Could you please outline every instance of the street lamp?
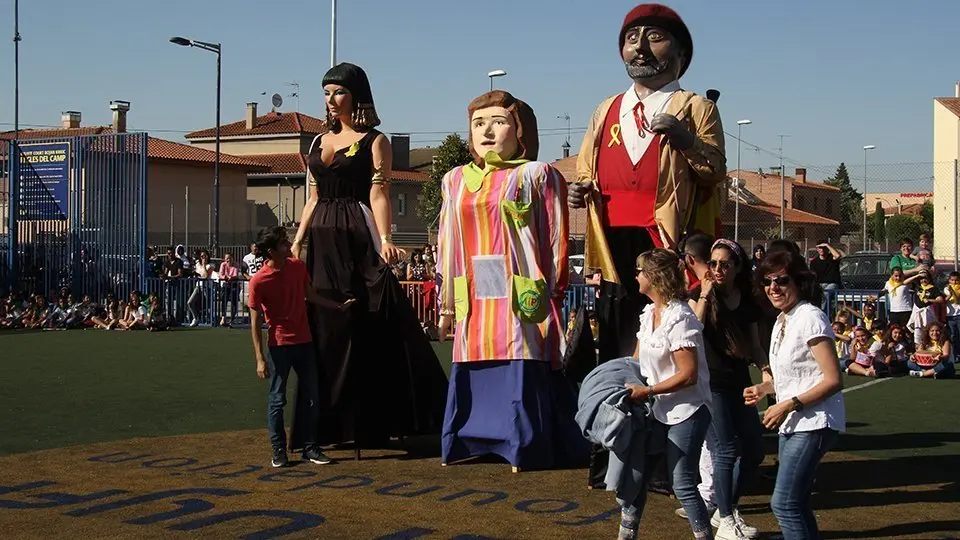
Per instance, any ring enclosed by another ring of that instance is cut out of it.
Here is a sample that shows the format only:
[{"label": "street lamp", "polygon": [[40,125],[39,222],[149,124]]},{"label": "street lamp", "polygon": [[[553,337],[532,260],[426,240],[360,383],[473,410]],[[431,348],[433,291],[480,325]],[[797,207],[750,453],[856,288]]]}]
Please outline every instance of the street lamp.
[{"label": "street lamp", "polygon": [[493,79],[497,77],[502,77],[507,75],[507,71],[502,70],[489,71],[488,76],[490,79],[490,91],[493,91],[494,85]]},{"label": "street lamp", "polygon": [[863,218],[863,249],[867,250],[867,197],[867,152],[876,148],[876,145],[863,145],[864,155],[864,190],[863,197],[864,201]]},{"label": "street lamp", "polygon": [[737,243],[739,240],[738,236],[739,226],[739,202],[740,196],[741,170],[741,132],[742,126],[751,124],[753,122],[748,119],[737,120],[738,129],[737,154],[737,176],[735,179],[735,229],[734,239]]},{"label": "street lamp", "polygon": [[220,153],[221,131],[221,43],[211,43],[187,39],[182,37],[172,37],[169,41],[177,45],[193,47],[216,53],[217,57],[216,68],[216,117],[215,140],[215,164],[213,214],[214,227],[213,234],[213,247],[219,247],[220,215]]}]

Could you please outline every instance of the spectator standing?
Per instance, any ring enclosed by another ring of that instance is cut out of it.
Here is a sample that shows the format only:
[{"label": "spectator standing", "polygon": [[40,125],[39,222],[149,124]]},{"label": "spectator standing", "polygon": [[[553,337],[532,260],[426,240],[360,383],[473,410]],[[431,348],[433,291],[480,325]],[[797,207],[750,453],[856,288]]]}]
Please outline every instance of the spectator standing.
[{"label": "spectator standing", "polygon": [[840,263],[843,254],[826,242],[822,242],[817,245],[818,256],[810,261],[810,268],[816,276],[824,292],[824,297],[820,307],[822,311],[829,314],[830,291],[835,291],[839,289],[841,284]]},{"label": "spectator standing", "polygon": [[232,255],[229,253],[225,253],[218,272],[223,298],[220,325],[227,326],[228,303],[230,308],[230,322],[232,325],[233,319],[237,316],[238,296],[239,291],[238,288],[239,269],[233,264]]},{"label": "spectator standing", "polygon": [[212,279],[214,273],[216,269],[214,264],[210,260],[210,256],[208,250],[201,250],[198,257],[194,271],[198,280],[188,300],[187,305],[190,315],[192,319],[188,326],[194,327],[199,324],[199,318],[197,312],[198,305],[201,301],[206,300],[206,295],[208,280]]},{"label": "spectator standing", "polygon": [[913,256],[914,245],[912,240],[908,238],[902,238],[900,241],[900,252],[892,257],[888,264],[888,270],[892,272],[896,268],[900,268],[904,277],[908,277],[927,269],[924,265],[919,265],[917,261]]}]

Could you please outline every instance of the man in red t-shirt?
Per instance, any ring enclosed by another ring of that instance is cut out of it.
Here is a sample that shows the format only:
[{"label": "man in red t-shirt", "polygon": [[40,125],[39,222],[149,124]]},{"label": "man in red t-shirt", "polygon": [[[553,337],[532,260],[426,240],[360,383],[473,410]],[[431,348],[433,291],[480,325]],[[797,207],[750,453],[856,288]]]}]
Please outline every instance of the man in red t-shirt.
[{"label": "man in red t-shirt", "polygon": [[[251,330],[256,360],[257,376],[262,379],[270,378],[270,388],[268,400],[268,428],[273,449],[272,467],[283,467],[288,464],[286,434],[284,428],[283,409],[286,403],[286,387],[291,367],[297,373],[307,430],[302,459],[318,464],[326,464],[332,462],[315,444],[320,401],[318,370],[306,313],[306,301],[342,309],[351,304],[352,299],[340,304],[322,297],[311,288],[309,276],[304,262],[291,257],[291,246],[284,227],[270,227],[261,232],[256,243],[260,253],[266,257],[265,263],[249,282],[249,306],[251,314]],[[266,320],[268,329],[269,363],[264,359],[261,320]]]}]

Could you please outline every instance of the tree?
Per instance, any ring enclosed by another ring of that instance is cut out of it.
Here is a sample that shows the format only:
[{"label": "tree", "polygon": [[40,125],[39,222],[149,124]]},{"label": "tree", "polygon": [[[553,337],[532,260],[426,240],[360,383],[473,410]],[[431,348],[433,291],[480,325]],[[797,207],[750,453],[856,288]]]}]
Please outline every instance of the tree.
[{"label": "tree", "polygon": [[921,218],[925,229],[924,232],[932,232],[934,228],[934,207],[932,201],[925,201],[921,208]]},{"label": "tree", "polygon": [[421,191],[416,211],[421,220],[426,224],[428,229],[435,228],[442,203],[442,188],[441,183],[444,175],[453,168],[469,163],[472,159],[467,143],[459,134],[452,134],[447,136],[438,148],[434,162],[429,174],[430,180],[425,183]]},{"label": "tree", "polygon": [[923,231],[924,225],[921,216],[902,214],[898,214],[887,218],[885,226],[888,239],[889,238],[898,240],[904,238],[917,239]]},{"label": "tree", "polygon": [[881,202],[877,201],[875,208],[875,212],[870,216],[869,228],[868,233],[873,240],[877,242],[882,242],[886,239],[885,222],[885,213]]},{"label": "tree", "polygon": [[824,180],[824,184],[835,187],[840,188],[840,224],[848,224],[847,228],[852,228],[852,224],[862,223],[863,210],[861,208],[863,197],[852,185],[850,179],[845,163],[841,163],[838,168],[834,176]]}]

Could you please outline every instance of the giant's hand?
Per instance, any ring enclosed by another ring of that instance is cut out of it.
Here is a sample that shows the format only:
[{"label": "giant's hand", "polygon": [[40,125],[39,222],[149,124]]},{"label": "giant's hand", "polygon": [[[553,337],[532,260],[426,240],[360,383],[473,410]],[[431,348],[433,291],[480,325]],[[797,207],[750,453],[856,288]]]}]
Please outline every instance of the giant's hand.
[{"label": "giant's hand", "polygon": [[568,190],[567,202],[569,207],[577,209],[586,207],[586,198],[592,187],[592,182],[574,182],[569,184]]},{"label": "giant's hand", "polygon": [[679,121],[675,116],[666,113],[662,113],[653,117],[650,126],[651,131],[661,134],[667,137],[671,145],[678,150],[687,150],[693,146],[695,139],[694,135],[685,124]]}]

